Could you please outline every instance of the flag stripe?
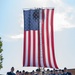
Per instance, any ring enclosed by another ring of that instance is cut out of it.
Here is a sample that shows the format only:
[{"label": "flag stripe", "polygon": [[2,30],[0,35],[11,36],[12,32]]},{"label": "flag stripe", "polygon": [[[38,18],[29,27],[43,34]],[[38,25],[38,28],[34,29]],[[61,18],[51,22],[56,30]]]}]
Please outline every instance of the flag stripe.
[{"label": "flag stripe", "polygon": [[25,50],[26,46],[26,32],[24,32],[24,46],[23,57],[23,66],[25,66],[25,62],[26,54],[25,56],[26,52],[26,48]]},{"label": "flag stripe", "polygon": [[40,67],[41,66],[40,61],[40,31],[38,29],[38,66]]},{"label": "flag stripe", "polygon": [[44,10],[42,10],[42,47],[43,59],[44,66],[46,66],[46,62],[45,51],[45,42],[44,37],[45,39],[44,34]]},{"label": "flag stripe", "polygon": [[35,66],[35,45],[36,41],[35,40],[36,36],[35,35],[35,31],[33,31],[33,66]]},{"label": "flag stripe", "polygon": [[30,59],[30,66],[33,66],[33,31],[31,30],[30,32],[32,37],[31,38],[31,48]]},{"label": "flag stripe", "polygon": [[50,57],[50,59],[49,59],[51,63],[51,67],[54,67],[55,68],[53,60],[52,53],[51,40],[51,14],[52,10],[49,10],[49,15],[48,22],[49,26],[48,24],[49,37],[49,51],[48,52],[50,53],[48,53]]},{"label": "flag stripe", "polygon": [[40,29],[39,31],[40,39],[40,66],[44,67],[43,59],[42,46],[42,10],[40,10],[40,27],[39,25]]},{"label": "flag stripe", "polygon": [[26,58],[25,66],[28,66],[28,31],[26,31],[26,49],[25,47],[26,53],[26,57],[25,60]]},{"label": "flag stripe", "polygon": [[31,45],[31,38],[30,40],[31,36],[30,29],[28,32],[28,66],[30,66],[30,57]]},{"label": "flag stripe", "polygon": [[37,42],[38,44],[37,39],[37,31],[35,29],[35,67],[37,63],[36,62],[37,53],[36,55],[37,48]]},{"label": "flag stripe", "polygon": [[47,17],[47,10],[45,10],[44,13],[45,20],[44,21],[44,35],[45,47],[45,54],[46,62],[46,66],[49,67],[48,58],[48,53],[47,40],[47,19],[46,21]]},{"label": "flag stripe", "polygon": [[51,39],[52,51],[54,64],[56,68],[58,68],[56,63],[54,50],[54,40],[53,27],[53,19],[54,13],[54,9],[52,9],[51,18]]},{"label": "flag stripe", "polygon": [[47,36],[46,34],[47,38],[47,43],[48,55],[49,66],[52,68],[50,56],[50,48],[49,41],[50,43],[49,38],[50,38],[49,35],[49,30],[51,29],[48,28],[49,22],[48,22],[50,17],[49,14],[50,12],[48,8],[47,12],[46,21],[46,26],[47,24],[46,28]]},{"label": "flag stripe", "polygon": [[38,31],[35,31],[35,35],[36,39],[35,42],[36,40],[35,45],[35,63],[36,65],[34,66],[38,66]]}]

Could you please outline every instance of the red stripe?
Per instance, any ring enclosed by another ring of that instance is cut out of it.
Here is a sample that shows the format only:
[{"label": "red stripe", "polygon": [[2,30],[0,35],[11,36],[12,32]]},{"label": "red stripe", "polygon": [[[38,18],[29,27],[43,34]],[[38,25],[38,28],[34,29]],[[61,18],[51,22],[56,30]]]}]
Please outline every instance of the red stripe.
[{"label": "red stripe", "polygon": [[54,34],[53,30],[54,32],[53,27],[53,19],[54,13],[54,9],[52,9],[51,18],[51,39],[52,51],[53,59],[55,67],[58,68],[57,64],[56,63],[55,55],[54,48],[54,36],[53,32]]},{"label": "red stripe", "polygon": [[23,56],[23,66],[25,66],[25,62],[26,54],[26,31],[24,31],[24,45]]},{"label": "red stripe", "polygon": [[45,52],[45,44],[44,37],[45,39],[44,34],[44,17],[45,13],[44,15],[44,10],[42,10],[42,47],[43,59],[44,66],[46,67],[46,63]]},{"label": "red stripe", "polygon": [[48,56],[49,66],[52,68],[50,56],[50,48],[49,41],[50,43],[49,38],[50,40],[49,34],[49,30],[48,25],[49,25],[51,24],[48,24],[49,18],[50,17],[49,14],[49,9],[47,9],[46,20],[46,34],[47,40],[47,44]]},{"label": "red stripe", "polygon": [[38,30],[38,67],[42,66],[41,65],[40,58],[40,30]]},{"label": "red stripe", "polygon": [[30,52],[31,44],[31,40],[30,37],[31,39],[31,34],[29,30],[28,32],[28,66],[30,66]]},{"label": "red stripe", "polygon": [[35,57],[36,59],[35,50],[35,44],[36,40],[35,42],[36,35],[35,37],[35,31],[33,31],[33,66],[35,66]]}]

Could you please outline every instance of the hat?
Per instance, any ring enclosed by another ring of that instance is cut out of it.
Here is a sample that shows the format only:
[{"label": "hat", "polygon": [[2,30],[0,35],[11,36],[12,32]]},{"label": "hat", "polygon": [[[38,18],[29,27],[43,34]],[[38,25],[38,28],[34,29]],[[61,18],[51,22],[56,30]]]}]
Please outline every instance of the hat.
[{"label": "hat", "polygon": [[65,70],[68,68],[64,67],[64,71]]},{"label": "hat", "polygon": [[50,71],[48,68],[47,71]]}]

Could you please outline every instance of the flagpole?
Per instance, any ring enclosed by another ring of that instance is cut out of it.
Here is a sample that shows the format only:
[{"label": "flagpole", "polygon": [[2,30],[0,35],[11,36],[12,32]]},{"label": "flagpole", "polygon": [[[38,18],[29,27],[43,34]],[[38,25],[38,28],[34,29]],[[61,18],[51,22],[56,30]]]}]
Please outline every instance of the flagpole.
[{"label": "flagpole", "polygon": [[45,68],[43,67],[39,67],[40,71],[40,75],[42,75],[42,72],[46,71],[45,70]]},{"label": "flagpole", "polygon": [[40,67],[40,75],[42,75],[42,67]]},{"label": "flagpole", "polygon": [[[41,23],[41,19],[40,20],[40,55],[41,65],[43,60],[43,56],[42,53],[43,55],[42,48],[42,28],[41,30],[42,26]],[[42,75],[43,67],[40,67],[40,75]],[[43,18],[41,16],[43,15],[41,14],[40,13],[40,18],[41,18]],[[40,12],[42,13],[42,11]],[[41,8],[40,7],[40,9],[41,9]],[[43,9],[43,8],[42,7],[42,9]]]},{"label": "flagpole", "polygon": [[54,7],[34,7],[32,8],[23,8],[23,10],[27,10],[34,9],[54,9]]}]

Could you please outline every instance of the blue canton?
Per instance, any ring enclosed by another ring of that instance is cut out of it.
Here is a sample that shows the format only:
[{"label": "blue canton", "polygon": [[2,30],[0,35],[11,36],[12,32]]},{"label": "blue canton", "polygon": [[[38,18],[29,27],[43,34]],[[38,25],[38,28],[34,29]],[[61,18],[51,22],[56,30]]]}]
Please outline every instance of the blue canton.
[{"label": "blue canton", "polygon": [[38,9],[33,9],[35,10],[32,9],[30,10],[24,10],[24,29],[25,31],[32,30],[39,30],[39,26],[40,20],[39,18],[40,16],[39,13],[40,15],[40,10]]}]

